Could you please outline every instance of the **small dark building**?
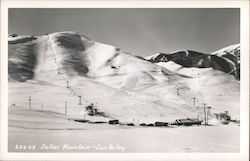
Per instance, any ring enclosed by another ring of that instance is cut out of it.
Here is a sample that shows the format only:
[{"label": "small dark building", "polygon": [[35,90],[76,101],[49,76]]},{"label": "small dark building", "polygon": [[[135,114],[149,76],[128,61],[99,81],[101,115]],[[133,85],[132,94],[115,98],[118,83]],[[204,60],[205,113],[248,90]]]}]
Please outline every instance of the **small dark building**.
[{"label": "small dark building", "polygon": [[109,120],[109,124],[113,124],[114,125],[115,124],[119,124],[119,120]]},{"label": "small dark building", "polygon": [[168,126],[168,123],[166,122],[155,122],[155,126],[158,127]]},{"label": "small dark building", "polygon": [[152,124],[147,124],[146,126],[150,127],[154,127],[154,124],[150,123]]},{"label": "small dark building", "polygon": [[95,124],[103,124],[108,122],[102,121],[96,121],[92,123]]},{"label": "small dark building", "polygon": [[83,123],[90,122],[87,120],[79,119],[75,119],[74,121]]},{"label": "small dark building", "polygon": [[179,126],[182,125],[188,126],[195,125],[201,125],[202,121],[203,120],[196,119],[192,119],[189,118],[185,119],[179,119],[175,120],[175,123],[174,124]]},{"label": "small dark building", "polygon": [[146,126],[146,124],[145,123],[141,123],[140,126]]}]

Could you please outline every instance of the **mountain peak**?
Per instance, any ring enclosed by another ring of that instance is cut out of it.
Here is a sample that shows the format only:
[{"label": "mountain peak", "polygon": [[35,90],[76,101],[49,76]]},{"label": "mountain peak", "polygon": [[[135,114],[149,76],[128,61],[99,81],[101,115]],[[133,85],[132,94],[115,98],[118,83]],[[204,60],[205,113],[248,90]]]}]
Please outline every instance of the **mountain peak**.
[{"label": "mountain peak", "polygon": [[161,65],[165,66],[162,62],[167,62],[171,61],[176,63],[181,66],[191,68],[191,67],[202,68],[208,68],[212,67],[214,69],[228,73],[233,75],[238,79],[240,79],[240,44],[236,44],[224,48],[210,54],[207,54],[195,51],[189,50],[180,50],[169,53],[157,53],[151,56],[146,57],[147,60],[153,63],[161,63]]}]

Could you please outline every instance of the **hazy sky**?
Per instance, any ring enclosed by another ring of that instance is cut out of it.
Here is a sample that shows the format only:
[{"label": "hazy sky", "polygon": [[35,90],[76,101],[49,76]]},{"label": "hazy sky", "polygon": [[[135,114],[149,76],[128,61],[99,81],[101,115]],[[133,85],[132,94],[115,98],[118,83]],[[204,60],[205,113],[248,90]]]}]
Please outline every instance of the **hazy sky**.
[{"label": "hazy sky", "polygon": [[37,35],[61,31],[75,31],[85,35],[93,40],[117,46],[125,50],[141,56],[151,55],[157,52],[169,52],[181,49],[189,49],[198,51],[208,53],[227,46],[240,42],[240,9],[163,9],[119,9],[114,9],[9,9],[9,33],[16,33],[19,35]]}]

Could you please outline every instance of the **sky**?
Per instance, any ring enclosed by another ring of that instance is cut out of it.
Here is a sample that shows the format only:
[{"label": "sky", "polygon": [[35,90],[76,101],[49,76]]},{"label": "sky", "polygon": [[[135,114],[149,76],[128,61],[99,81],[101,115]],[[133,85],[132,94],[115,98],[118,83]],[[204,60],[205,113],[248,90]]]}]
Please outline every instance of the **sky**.
[{"label": "sky", "polygon": [[178,50],[193,50],[205,53],[209,53],[233,44],[240,43],[240,10],[236,8],[170,8],[112,8],[81,8],[77,9],[67,8],[62,9],[28,8],[13,8],[9,10],[9,33],[15,33],[19,35],[41,35],[46,33],[50,33],[64,31],[75,31],[88,37],[96,41],[116,46],[134,54],[142,56],[147,56],[159,52],[167,53]]}]

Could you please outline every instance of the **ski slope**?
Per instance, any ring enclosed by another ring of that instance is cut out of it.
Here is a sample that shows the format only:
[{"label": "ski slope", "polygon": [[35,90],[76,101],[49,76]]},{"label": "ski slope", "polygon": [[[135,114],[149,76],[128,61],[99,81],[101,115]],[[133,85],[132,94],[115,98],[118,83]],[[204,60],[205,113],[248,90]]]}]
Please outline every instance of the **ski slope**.
[{"label": "ski slope", "polygon": [[[172,61],[166,62],[153,63],[113,46],[96,42],[84,36],[72,31],[67,31],[38,36],[28,39],[26,37],[10,38],[9,43],[9,73],[9,105],[14,104],[17,108],[28,109],[28,97],[32,98],[32,109],[41,109],[42,107],[47,110],[64,114],[66,103],[69,117],[76,118],[83,118],[85,107],[91,103],[94,103],[98,110],[106,114],[108,117],[94,116],[87,119],[96,120],[118,119],[125,122],[133,122],[137,124],[142,122],[169,121],[173,121],[178,118],[202,118],[202,105],[205,103],[212,108],[213,112],[220,112],[229,111],[233,118],[239,119],[239,89],[240,83],[231,75],[210,67],[206,68],[199,68],[199,66],[189,67],[185,67]],[[82,104],[79,106],[79,96],[82,97]],[[195,96],[197,103],[192,101]],[[178,88],[179,94],[176,93]]]}]

